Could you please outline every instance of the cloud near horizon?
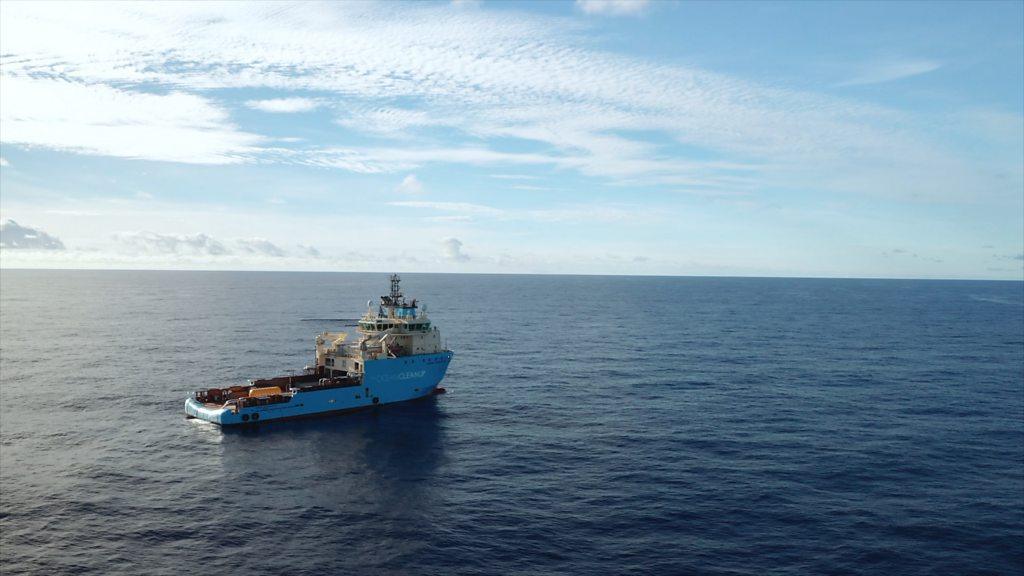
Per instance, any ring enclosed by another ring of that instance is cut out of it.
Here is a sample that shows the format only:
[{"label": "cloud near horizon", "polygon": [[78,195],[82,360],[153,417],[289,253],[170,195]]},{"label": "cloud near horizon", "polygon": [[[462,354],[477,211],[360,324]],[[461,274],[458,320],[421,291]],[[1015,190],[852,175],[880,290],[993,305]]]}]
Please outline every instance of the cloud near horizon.
[{"label": "cloud near horizon", "polygon": [[[289,252],[265,238],[239,238],[231,242],[233,249],[227,244],[204,233],[191,235],[185,234],[167,234],[144,231],[139,232],[123,232],[114,234],[113,238],[117,245],[137,253],[160,255],[199,256],[233,256],[242,254],[276,258],[283,258],[289,256]],[[299,244],[298,256],[319,257],[320,253],[315,247]]]},{"label": "cloud near horizon", "polygon": [[61,240],[41,230],[26,226],[19,225],[16,221],[9,219],[4,223],[0,225],[0,248],[8,249],[51,250],[65,250],[65,246]]},{"label": "cloud near horizon", "polygon": [[[144,265],[356,268],[415,262],[426,271],[656,272],[949,277],[987,275],[980,262],[1021,252],[1024,124],[1019,85],[1019,30],[988,25],[1020,21],[1017,5],[947,6],[924,21],[917,7],[893,12],[871,4],[848,4],[841,20],[832,4],[746,10],[737,6],[614,0],[581,0],[556,3],[480,4],[343,2],[175,3],[0,3],[0,155],[3,212],[59,235],[74,249],[42,255],[50,265],[74,252],[95,265]],[[895,37],[876,25],[881,16],[908,34]],[[784,28],[786,43],[769,41]],[[29,261],[26,251],[4,261]]]},{"label": "cloud near horizon", "polygon": [[261,238],[253,238],[249,239],[242,239],[236,240],[236,245],[244,252],[274,257],[282,257],[286,256],[286,252],[281,248],[268,240]]},{"label": "cloud near horizon", "polygon": [[470,260],[470,256],[461,251],[463,244],[458,238],[447,238],[442,243],[442,252],[445,259],[456,262],[466,262]]},{"label": "cloud near horizon", "polygon": [[217,256],[229,254],[230,252],[224,244],[205,234],[188,235],[162,234],[145,231],[138,232],[124,232],[115,234],[113,238],[120,245],[140,252],[154,254],[179,254]]}]

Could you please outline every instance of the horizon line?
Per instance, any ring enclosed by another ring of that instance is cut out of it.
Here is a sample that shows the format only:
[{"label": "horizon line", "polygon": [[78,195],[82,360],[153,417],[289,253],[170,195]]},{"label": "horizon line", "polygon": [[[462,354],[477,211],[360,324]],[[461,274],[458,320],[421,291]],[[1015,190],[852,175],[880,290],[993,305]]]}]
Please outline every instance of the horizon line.
[{"label": "horizon line", "polygon": [[538,272],[529,273],[517,272],[455,272],[389,271],[324,270],[224,269],[164,268],[75,268],[9,267],[0,265],[0,271],[90,272],[185,272],[218,273],[226,272],[263,273],[332,274],[412,274],[510,276],[535,276],[657,278],[709,278],[732,279],[787,279],[810,280],[879,280],[902,281],[945,281],[968,282],[1013,282],[1024,283],[1024,277],[1017,279],[995,278],[918,277],[845,276],[817,276],[783,275],[772,276],[752,275],[669,274],[618,274]]}]

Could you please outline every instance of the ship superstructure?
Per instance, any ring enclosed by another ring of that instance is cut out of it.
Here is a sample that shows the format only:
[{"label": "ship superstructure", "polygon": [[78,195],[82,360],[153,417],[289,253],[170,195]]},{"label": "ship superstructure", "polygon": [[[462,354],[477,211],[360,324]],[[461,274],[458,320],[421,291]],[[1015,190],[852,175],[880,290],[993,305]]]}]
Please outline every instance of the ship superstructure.
[{"label": "ship superstructure", "polygon": [[303,374],[248,381],[248,385],[202,390],[186,401],[186,415],[223,425],[231,425],[352,411],[379,405],[423,398],[444,390],[437,387],[444,376],[453,353],[442,345],[440,332],[431,322],[425,310],[415,299],[407,301],[401,291],[399,275],[392,275],[390,293],[381,297],[377,306],[371,300],[357,325],[358,338],[350,342],[346,332],[324,332],[315,337],[315,365],[305,367]]}]

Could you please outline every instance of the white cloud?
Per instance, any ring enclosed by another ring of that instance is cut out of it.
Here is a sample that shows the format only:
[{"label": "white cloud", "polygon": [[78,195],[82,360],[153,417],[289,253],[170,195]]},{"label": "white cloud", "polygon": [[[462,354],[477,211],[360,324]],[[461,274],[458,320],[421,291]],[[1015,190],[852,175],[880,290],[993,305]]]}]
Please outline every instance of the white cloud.
[{"label": "white cloud", "polygon": [[470,260],[470,257],[466,254],[462,252],[463,243],[458,238],[447,238],[442,243],[442,253],[445,259],[456,262],[465,262]]},{"label": "white cloud", "polygon": [[5,249],[64,250],[65,246],[61,240],[48,234],[41,230],[21,225],[10,219],[0,225],[0,247]]},{"label": "white cloud", "polygon": [[6,158],[0,157],[0,167],[4,167],[9,166],[9,162],[5,159]]},{"label": "white cloud", "polygon": [[287,98],[283,98],[259,100],[250,100],[245,103],[247,107],[257,110],[273,113],[295,113],[312,111],[322,105],[319,101],[314,99],[298,97],[291,97]]},{"label": "white cloud", "polygon": [[462,122],[458,118],[441,116],[422,110],[403,108],[381,107],[357,107],[346,111],[336,121],[339,125],[363,132],[373,133],[381,135],[398,137],[413,129],[435,126],[457,126]]},{"label": "white cloud", "polygon": [[582,166],[586,161],[555,155],[532,153],[500,152],[478,147],[434,147],[418,146],[414,148],[380,148],[344,149],[330,148],[307,152],[292,153],[278,150],[279,154],[293,161],[313,166],[330,167],[367,174],[391,173],[419,168],[427,164],[444,163],[454,163],[476,165],[507,164],[516,165],[544,165],[570,168]]},{"label": "white cloud", "polygon": [[942,63],[930,60],[901,60],[896,61],[877,63],[866,66],[854,77],[838,84],[838,86],[856,86],[883,83],[911,77],[934,71],[942,67]]},{"label": "white cloud", "polygon": [[[157,256],[165,255],[186,256],[201,256],[224,257],[236,254],[245,254],[278,258],[287,256],[286,251],[270,241],[262,238],[250,238],[236,239],[233,243],[238,252],[230,249],[222,242],[204,233],[192,235],[184,234],[168,234],[145,231],[138,232],[123,232],[115,234],[113,238],[116,244],[134,254]],[[304,254],[315,256],[320,254],[314,247],[300,246]]]},{"label": "white cloud", "polygon": [[397,201],[387,203],[392,206],[404,207],[418,209],[442,211],[447,212],[453,212],[466,215],[475,215],[500,216],[506,214],[502,210],[488,206],[478,204],[459,202],[414,201]]},{"label": "white cloud", "polygon": [[655,223],[665,218],[664,214],[655,209],[643,207],[594,204],[561,206],[556,208],[525,210],[508,210],[480,204],[459,202],[418,201],[397,201],[387,203],[392,206],[439,212],[451,213],[446,216],[432,216],[433,221],[467,221],[477,217],[504,220],[513,220],[552,223],[591,223],[596,222],[609,223],[614,222]]},{"label": "white cloud", "polygon": [[301,244],[296,245],[299,249],[301,254],[310,257],[317,258],[321,257],[321,253],[318,249],[313,246],[309,246]]},{"label": "white cloud", "polygon": [[138,232],[122,232],[114,235],[115,242],[137,253],[159,255],[163,254],[186,255],[200,255],[217,256],[229,254],[229,250],[220,242],[205,234],[189,235],[163,234],[145,231]]},{"label": "white cloud", "polygon": [[491,177],[496,179],[509,180],[534,180],[538,179],[538,177],[530,175],[512,174],[492,174]]},{"label": "white cloud", "polygon": [[3,96],[0,100],[0,121],[3,125],[2,138],[3,143],[43,147],[85,153],[140,159],[215,164],[242,162],[256,153],[261,137],[240,131],[229,122],[227,112],[202,97],[182,92],[159,94],[119,89],[104,85],[49,78],[34,78],[21,75],[4,74],[2,78]]},{"label": "white cloud", "polygon": [[[820,94],[782,89],[688,66],[660,64],[595,49],[586,23],[577,19],[488,10],[452,10],[449,6],[345,3],[160,4],[156,3],[66,4],[0,3],[0,52],[3,56],[4,142],[125,157],[208,163],[289,162],[374,174],[410,171],[429,163],[552,166],[624,184],[666,184],[727,192],[750,188],[807,187],[923,196],[972,195],[976,189],[1019,189],[1020,177],[1004,184],[971,166],[911,114]],[[392,140],[372,147],[320,149],[307,142],[284,149],[232,125],[226,111],[209,96],[222,89],[324,94],[345,128]],[[939,64],[922,60],[882,65],[858,74],[849,84],[885,81],[933,70]],[[411,146],[406,134],[444,127],[446,145]],[[643,9],[643,3],[580,2],[580,10],[624,13]],[[487,146],[502,138],[533,142],[533,152],[502,153]],[[700,160],[688,160],[665,141],[700,150]]]},{"label": "white cloud", "polygon": [[576,0],[576,6],[584,12],[588,14],[613,15],[637,15],[643,13],[647,8],[649,4],[649,0]]},{"label": "white cloud", "polygon": [[253,238],[249,239],[240,239],[236,240],[236,244],[243,252],[274,257],[282,257],[286,256],[286,252],[281,248],[268,240],[261,238]]},{"label": "white cloud", "polygon": [[405,194],[417,195],[423,193],[424,189],[422,184],[414,174],[408,174],[396,188],[396,191]]}]

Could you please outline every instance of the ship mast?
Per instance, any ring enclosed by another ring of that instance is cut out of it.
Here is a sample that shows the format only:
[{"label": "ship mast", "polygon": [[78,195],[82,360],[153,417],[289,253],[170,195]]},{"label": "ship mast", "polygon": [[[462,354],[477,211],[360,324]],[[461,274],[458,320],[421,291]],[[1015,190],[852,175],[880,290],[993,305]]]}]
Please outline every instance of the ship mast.
[{"label": "ship mast", "polygon": [[382,309],[387,308],[391,313],[396,308],[404,308],[408,307],[400,288],[400,276],[393,273],[390,277],[390,294],[381,296],[381,301]]},{"label": "ship mast", "polygon": [[400,288],[400,276],[397,274],[392,274],[390,277],[390,283],[391,285],[390,294],[392,302],[397,305],[401,298],[402,298],[402,294]]}]

